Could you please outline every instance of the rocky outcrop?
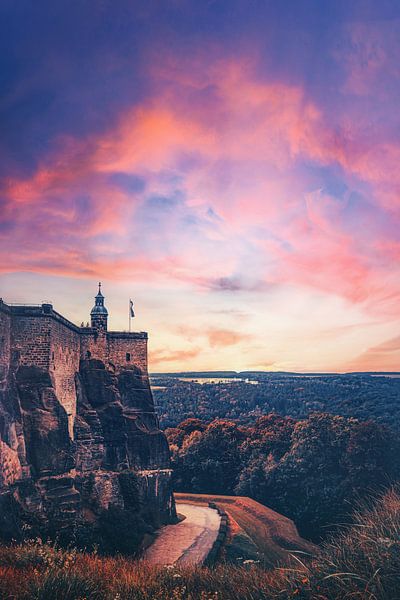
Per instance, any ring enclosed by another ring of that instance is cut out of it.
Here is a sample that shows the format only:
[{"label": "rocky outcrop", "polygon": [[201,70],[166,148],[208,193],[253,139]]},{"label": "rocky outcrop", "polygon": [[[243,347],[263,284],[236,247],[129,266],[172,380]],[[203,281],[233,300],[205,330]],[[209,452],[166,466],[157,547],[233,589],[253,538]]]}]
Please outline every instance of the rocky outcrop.
[{"label": "rocky outcrop", "polygon": [[20,539],[27,535],[45,535],[87,546],[96,544],[108,551],[117,550],[131,552],[138,548],[143,533],[176,517],[170,482],[170,461],[168,443],[159,428],[147,376],[134,366],[118,369],[99,360],[88,359],[81,361],[76,377],[76,413],[72,438],[69,431],[68,415],[57,398],[50,373],[35,367],[21,366],[4,374],[0,382],[0,536],[4,539]]}]

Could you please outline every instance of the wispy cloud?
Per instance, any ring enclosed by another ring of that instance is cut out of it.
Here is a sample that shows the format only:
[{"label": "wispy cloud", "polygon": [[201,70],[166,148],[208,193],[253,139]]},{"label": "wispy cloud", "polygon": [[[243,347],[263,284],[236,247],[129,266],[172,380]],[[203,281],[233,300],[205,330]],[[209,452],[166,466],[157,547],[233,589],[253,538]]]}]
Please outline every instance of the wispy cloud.
[{"label": "wispy cloud", "polygon": [[400,335],[375,346],[370,347],[352,361],[344,365],[344,369],[351,371],[399,371],[400,357]]},{"label": "wispy cloud", "polygon": [[186,363],[186,361],[190,360],[197,357],[201,352],[201,348],[193,348],[191,349],[175,350],[171,351],[161,350],[157,351],[157,350],[150,352],[149,359],[150,363],[153,367],[162,364],[174,362],[179,363]]},{"label": "wispy cloud", "polygon": [[207,332],[208,341],[212,348],[218,347],[231,346],[244,342],[243,341],[247,342],[251,339],[250,335],[233,330],[221,329],[212,329]]}]

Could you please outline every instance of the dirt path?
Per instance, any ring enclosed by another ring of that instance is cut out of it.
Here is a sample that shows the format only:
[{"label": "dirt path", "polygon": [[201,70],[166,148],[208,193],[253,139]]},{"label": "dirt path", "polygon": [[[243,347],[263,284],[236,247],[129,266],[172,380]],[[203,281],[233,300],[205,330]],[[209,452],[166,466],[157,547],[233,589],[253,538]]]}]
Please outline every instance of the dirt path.
[{"label": "dirt path", "polygon": [[177,512],[187,518],[175,525],[167,525],[161,529],[154,542],[146,551],[144,558],[154,564],[200,564],[204,561],[218,534],[220,522],[220,517],[216,511],[207,507],[177,502]]},{"label": "dirt path", "polygon": [[270,567],[287,560],[291,552],[303,552],[314,554],[318,548],[310,542],[300,537],[294,522],[288,518],[249,498],[218,495],[184,494],[175,493],[176,502],[192,503],[196,505],[207,505],[212,501],[225,511],[254,542],[263,557],[263,564]]}]

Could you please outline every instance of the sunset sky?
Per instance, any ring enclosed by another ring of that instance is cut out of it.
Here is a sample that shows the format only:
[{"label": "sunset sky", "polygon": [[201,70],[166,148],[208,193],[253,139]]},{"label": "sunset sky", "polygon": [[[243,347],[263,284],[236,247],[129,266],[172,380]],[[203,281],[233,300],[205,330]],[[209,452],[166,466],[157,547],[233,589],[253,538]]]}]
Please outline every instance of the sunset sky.
[{"label": "sunset sky", "polygon": [[400,3],[396,0],[171,0],[167,1],[103,0],[2,0],[0,7],[0,295],[5,301],[35,303],[50,299],[57,310],[76,323],[88,320],[98,282],[102,281],[112,329],[128,329],[128,298],[135,300],[135,329],[148,331],[151,371],[238,369],[322,371],[400,370]]}]

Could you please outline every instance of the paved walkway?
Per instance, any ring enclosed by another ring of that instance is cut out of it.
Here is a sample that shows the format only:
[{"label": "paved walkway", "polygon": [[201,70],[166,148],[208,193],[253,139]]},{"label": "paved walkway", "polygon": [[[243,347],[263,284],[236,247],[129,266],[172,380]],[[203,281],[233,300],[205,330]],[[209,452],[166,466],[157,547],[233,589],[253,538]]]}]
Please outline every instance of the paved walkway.
[{"label": "paved walkway", "polygon": [[200,564],[204,561],[218,534],[220,522],[220,517],[216,510],[207,507],[184,503],[177,503],[177,512],[187,518],[175,525],[168,525],[160,529],[156,539],[146,552],[144,558],[154,564],[162,564],[166,565],[176,563],[188,565],[193,564]]}]

